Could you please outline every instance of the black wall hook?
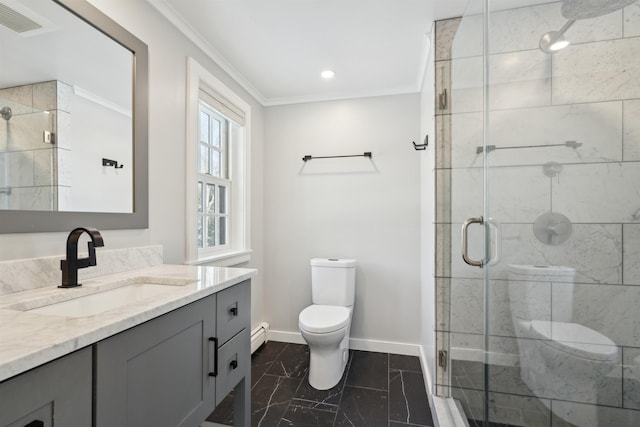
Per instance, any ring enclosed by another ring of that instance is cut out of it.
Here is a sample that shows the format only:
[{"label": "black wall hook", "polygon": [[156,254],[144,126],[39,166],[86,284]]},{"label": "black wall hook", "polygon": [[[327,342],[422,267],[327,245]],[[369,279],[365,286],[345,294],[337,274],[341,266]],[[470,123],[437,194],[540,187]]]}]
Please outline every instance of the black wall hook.
[{"label": "black wall hook", "polygon": [[121,164],[119,165],[118,166],[118,162],[114,160],[103,158],[102,161],[102,165],[108,167],[113,167],[117,169],[123,168],[125,166]]},{"label": "black wall hook", "polygon": [[423,144],[416,144],[415,141],[412,142],[415,150],[420,151],[426,150],[426,149],[428,145],[428,135],[426,135],[425,139]]}]

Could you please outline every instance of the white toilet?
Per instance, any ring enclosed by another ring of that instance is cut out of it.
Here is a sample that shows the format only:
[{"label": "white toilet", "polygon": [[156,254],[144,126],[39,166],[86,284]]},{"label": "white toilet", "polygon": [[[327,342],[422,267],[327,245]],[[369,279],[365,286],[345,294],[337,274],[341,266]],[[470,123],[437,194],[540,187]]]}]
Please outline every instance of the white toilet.
[{"label": "white toilet", "polygon": [[301,311],[299,315],[299,326],[302,336],[308,344],[310,352],[309,383],[313,388],[321,390],[329,389],[337,385],[343,374],[348,358],[348,349],[350,330],[355,293],[355,279],[356,261],[352,259],[320,258],[313,258],[311,262],[312,304]]},{"label": "white toilet", "polygon": [[[509,265],[509,295],[512,320],[518,341],[521,377],[528,387],[540,398],[576,400],[588,403],[596,403],[598,399],[598,380],[608,373],[618,361],[618,350],[616,344],[606,336],[581,324],[572,323],[573,295],[575,268],[560,266]],[[549,288],[543,287],[553,282],[553,315],[549,321]],[[567,396],[569,392],[576,396]],[[546,294],[541,299],[541,292]]]}]

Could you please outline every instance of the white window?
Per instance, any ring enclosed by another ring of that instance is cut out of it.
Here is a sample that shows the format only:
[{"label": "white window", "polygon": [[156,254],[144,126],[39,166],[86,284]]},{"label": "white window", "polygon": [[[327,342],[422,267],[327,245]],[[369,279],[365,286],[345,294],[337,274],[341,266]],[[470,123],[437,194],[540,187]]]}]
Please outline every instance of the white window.
[{"label": "white window", "polygon": [[232,265],[249,260],[251,250],[249,244],[248,152],[250,129],[250,106],[191,58],[189,58],[187,145],[187,200],[186,261],[191,264],[212,263],[219,265]]}]

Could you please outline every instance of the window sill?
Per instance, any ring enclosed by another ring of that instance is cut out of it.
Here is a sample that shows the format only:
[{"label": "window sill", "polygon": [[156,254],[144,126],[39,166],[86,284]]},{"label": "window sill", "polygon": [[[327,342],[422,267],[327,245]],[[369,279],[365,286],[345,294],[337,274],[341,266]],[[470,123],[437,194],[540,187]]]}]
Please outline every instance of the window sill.
[{"label": "window sill", "polygon": [[200,258],[187,263],[190,265],[208,265],[224,267],[228,267],[238,265],[238,264],[250,261],[252,250],[250,249],[244,250],[230,251]]}]

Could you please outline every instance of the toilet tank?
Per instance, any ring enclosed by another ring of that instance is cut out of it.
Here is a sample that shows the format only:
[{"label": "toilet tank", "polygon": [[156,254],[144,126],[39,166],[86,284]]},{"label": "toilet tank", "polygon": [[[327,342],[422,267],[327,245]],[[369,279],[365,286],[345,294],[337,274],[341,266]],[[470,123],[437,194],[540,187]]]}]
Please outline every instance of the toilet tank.
[{"label": "toilet tank", "polygon": [[324,305],[352,306],[354,302],[355,292],[355,282],[356,260],[352,259],[324,258],[314,258],[310,260],[311,268],[312,294],[312,303]]},{"label": "toilet tank", "polygon": [[[546,312],[540,307],[548,307],[549,303],[553,303],[553,321],[571,322],[572,318],[574,281],[576,272],[574,268],[566,266],[536,265],[509,265],[508,269],[509,287],[509,294],[512,314],[521,319],[538,320],[541,312]],[[553,289],[549,290],[549,283],[552,283]],[[553,297],[553,301],[548,300]]]}]

